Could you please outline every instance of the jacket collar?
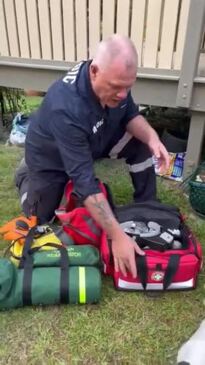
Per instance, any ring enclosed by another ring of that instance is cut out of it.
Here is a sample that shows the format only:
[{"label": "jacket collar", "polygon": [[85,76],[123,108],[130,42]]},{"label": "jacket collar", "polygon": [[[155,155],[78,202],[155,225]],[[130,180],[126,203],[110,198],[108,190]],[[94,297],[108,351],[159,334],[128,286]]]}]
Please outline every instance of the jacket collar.
[{"label": "jacket collar", "polygon": [[87,102],[91,107],[93,111],[97,114],[101,114],[105,112],[105,110],[101,105],[97,97],[92,88],[90,78],[89,71],[89,67],[91,63],[91,60],[87,60],[89,61],[84,62],[81,68],[77,82],[77,88],[79,93]]}]

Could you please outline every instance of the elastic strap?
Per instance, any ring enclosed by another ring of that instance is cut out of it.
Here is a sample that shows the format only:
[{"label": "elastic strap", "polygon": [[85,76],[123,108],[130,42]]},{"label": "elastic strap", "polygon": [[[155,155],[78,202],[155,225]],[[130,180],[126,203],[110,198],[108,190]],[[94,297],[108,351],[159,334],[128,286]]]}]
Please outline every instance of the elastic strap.
[{"label": "elastic strap", "polygon": [[94,243],[96,243],[96,241],[94,239],[84,232],[83,232],[77,228],[72,225],[73,224],[67,223],[66,222],[65,226],[77,233],[83,237]]},{"label": "elastic strap", "polygon": [[101,229],[97,227],[92,217],[91,217],[84,215],[83,218],[84,220],[87,224],[92,232],[93,233],[97,236],[100,237],[101,235]]}]

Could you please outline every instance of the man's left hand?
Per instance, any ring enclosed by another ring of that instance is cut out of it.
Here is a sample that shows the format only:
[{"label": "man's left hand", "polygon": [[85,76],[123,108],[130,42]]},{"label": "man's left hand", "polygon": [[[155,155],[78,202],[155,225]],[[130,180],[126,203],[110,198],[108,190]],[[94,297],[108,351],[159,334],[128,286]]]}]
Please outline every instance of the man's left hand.
[{"label": "man's left hand", "polygon": [[162,142],[160,141],[158,137],[155,137],[149,141],[148,145],[151,151],[157,160],[160,173],[164,173],[168,170],[169,166],[170,160],[169,154]]}]

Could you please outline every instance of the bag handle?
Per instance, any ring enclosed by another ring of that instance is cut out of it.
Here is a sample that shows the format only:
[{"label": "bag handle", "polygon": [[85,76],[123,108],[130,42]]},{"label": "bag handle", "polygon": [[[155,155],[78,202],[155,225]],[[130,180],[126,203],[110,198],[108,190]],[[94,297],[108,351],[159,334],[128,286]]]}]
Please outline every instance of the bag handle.
[{"label": "bag handle", "polygon": [[35,237],[37,226],[33,226],[29,231],[25,239],[25,242],[23,247],[22,256],[20,260],[19,267],[20,269],[23,268],[24,264],[24,261],[26,257],[27,257],[32,245],[34,237]]},{"label": "bag handle", "polygon": [[179,254],[172,254],[169,259],[169,260],[165,273],[163,281],[163,290],[166,290],[170,284],[171,284],[174,277],[176,273],[179,266],[180,256]]},{"label": "bag handle", "polygon": [[[175,254],[174,254],[170,256],[167,267],[165,271],[165,273],[163,281],[163,290],[166,290],[172,282],[173,278],[176,273],[179,266],[180,256],[181,255]],[[138,255],[136,255],[136,259],[137,271],[139,277],[144,290],[146,290],[148,277],[148,269],[147,264],[146,255],[142,256]]]},{"label": "bag handle", "polygon": [[[61,276],[60,279],[60,299],[61,303],[68,304],[69,302],[69,261],[67,251],[65,247],[54,243],[49,243],[44,245],[57,248],[60,252],[61,256],[60,261]],[[33,259],[32,254],[40,249],[40,247],[39,247],[32,249],[28,249],[21,262],[21,268],[24,268],[23,283],[23,304],[26,305],[31,305],[32,303],[31,295],[32,279],[33,263]]]},{"label": "bag handle", "polygon": [[143,255],[137,255],[136,253],[136,258],[137,274],[139,277],[144,290],[146,290],[147,283],[148,277],[148,270],[146,258],[146,255],[142,256]]}]

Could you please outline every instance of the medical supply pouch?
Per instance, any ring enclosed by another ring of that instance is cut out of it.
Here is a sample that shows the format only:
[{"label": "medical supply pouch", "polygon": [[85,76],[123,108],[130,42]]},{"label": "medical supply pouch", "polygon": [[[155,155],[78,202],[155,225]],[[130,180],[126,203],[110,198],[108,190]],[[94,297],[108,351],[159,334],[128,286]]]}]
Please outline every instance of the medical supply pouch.
[{"label": "medical supply pouch", "polygon": [[116,216],[123,229],[128,235],[132,237],[145,252],[145,256],[136,255],[137,277],[135,280],[129,272],[127,276],[123,276],[121,272],[115,272],[114,267],[111,250],[111,244],[104,235],[102,240],[101,249],[102,258],[104,263],[104,272],[113,277],[115,288],[123,290],[143,290],[188,289],[195,287],[198,274],[202,264],[202,252],[200,243],[198,242],[191,231],[185,223],[182,216],[177,208],[154,201],[148,201],[141,203],[136,203],[121,207],[115,208]]},{"label": "medical supply pouch", "polygon": [[75,244],[74,243],[73,239],[63,232],[62,228],[47,225],[38,227],[34,225],[33,229],[32,234],[28,233],[31,231],[26,231],[26,235],[22,243],[22,239],[13,240],[9,246],[6,250],[5,255],[9,254],[12,261],[16,266],[19,266],[20,261],[23,255],[25,248],[25,244],[28,236],[29,238],[29,248],[31,249],[37,248],[41,250],[41,251],[54,250],[56,251],[56,247],[49,244],[63,245],[67,246]]},{"label": "medical supply pouch", "polygon": [[32,268],[32,264],[29,260],[23,269],[17,269],[15,265],[7,258],[0,258],[0,310],[21,307],[27,305],[47,305],[64,303],[65,304],[75,304],[96,303],[99,301],[101,293],[101,276],[99,270],[95,267],[87,266],[75,266],[69,267],[67,264],[60,267],[40,267]]},{"label": "medical supply pouch", "polygon": [[[66,187],[65,191],[66,205],[56,210],[55,213],[58,219],[59,219],[63,226],[64,231],[70,236],[71,236],[76,244],[91,244],[99,248],[101,242],[102,230],[101,228],[92,217],[88,210],[84,207],[79,205],[73,190],[73,184],[70,180]],[[100,189],[107,199],[109,194],[108,189],[103,183],[99,182]]]}]

